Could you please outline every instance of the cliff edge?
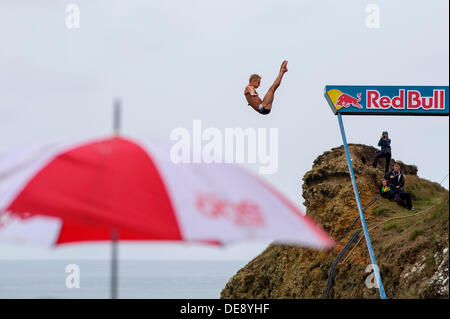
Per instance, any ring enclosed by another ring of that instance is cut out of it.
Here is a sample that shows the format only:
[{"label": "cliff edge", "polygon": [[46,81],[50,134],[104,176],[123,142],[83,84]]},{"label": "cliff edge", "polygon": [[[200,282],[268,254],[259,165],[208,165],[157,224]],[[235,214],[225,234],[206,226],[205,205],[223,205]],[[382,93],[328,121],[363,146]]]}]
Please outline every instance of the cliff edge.
[{"label": "cliff edge", "polygon": [[[315,160],[312,169],[306,173],[303,179],[302,193],[307,214],[326,230],[337,242],[336,248],[327,252],[287,245],[271,244],[267,249],[241,269],[230,279],[221,293],[221,298],[324,298],[331,265],[355,232],[362,227],[359,220],[351,226],[358,214],[343,147],[341,146],[324,153]],[[388,298],[449,298],[448,248],[449,220],[449,192],[437,183],[417,177],[417,167],[392,159],[391,166],[395,163],[399,163],[406,180],[405,190],[412,194],[415,211],[409,211],[386,199],[379,198],[364,211],[374,251]],[[370,286],[370,273],[365,269],[371,263],[362,231],[336,265],[334,276],[329,289],[328,298],[379,298],[378,290]],[[377,197],[380,180],[384,174],[384,159],[380,160],[378,169],[368,168],[377,151],[375,148],[358,144],[349,144],[350,151],[361,201],[363,207]]]}]

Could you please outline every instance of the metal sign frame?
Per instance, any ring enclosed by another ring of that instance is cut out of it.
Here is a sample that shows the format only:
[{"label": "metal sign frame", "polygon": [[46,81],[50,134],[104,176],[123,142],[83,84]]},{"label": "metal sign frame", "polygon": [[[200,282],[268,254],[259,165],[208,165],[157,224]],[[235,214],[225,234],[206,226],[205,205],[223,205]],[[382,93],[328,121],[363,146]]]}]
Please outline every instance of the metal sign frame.
[{"label": "metal sign frame", "polygon": [[348,146],[343,122],[342,115],[385,115],[408,116],[414,115],[425,116],[449,116],[449,86],[374,86],[326,85],[324,95],[333,112],[337,116],[343,142],[348,167],[357,206],[367,246],[379,292],[381,299],[387,299],[384,288],[372,246],[360,199]]}]

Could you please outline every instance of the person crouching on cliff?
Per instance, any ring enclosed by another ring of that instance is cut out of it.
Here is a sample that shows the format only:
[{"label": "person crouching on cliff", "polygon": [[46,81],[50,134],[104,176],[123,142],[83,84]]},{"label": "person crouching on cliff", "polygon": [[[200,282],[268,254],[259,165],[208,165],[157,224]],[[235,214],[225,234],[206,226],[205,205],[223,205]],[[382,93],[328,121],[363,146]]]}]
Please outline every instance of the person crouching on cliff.
[{"label": "person crouching on cliff", "polygon": [[385,179],[381,180],[380,192],[382,197],[387,199],[396,201],[397,203],[403,207],[408,209],[409,210],[414,210],[412,205],[411,194],[400,189],[395,187],[395,186],[390,183]]},{"label": "person crouching on cliff", "polygon": [[403,175],[400,170],[400,166],[399,164],[395,164],[393,170],[386,172],[385,177],[385,178],[388,182],[392,186],[403,191],[405,183],[405,179]]},{"label": "person crouching on cliff", "polygon": [[391,188],[388,184],[386,179],[382,179],[381,181],[381,185],[380,192],[382,197],[391,200],[393,200],[395,196],[395,190]]}]

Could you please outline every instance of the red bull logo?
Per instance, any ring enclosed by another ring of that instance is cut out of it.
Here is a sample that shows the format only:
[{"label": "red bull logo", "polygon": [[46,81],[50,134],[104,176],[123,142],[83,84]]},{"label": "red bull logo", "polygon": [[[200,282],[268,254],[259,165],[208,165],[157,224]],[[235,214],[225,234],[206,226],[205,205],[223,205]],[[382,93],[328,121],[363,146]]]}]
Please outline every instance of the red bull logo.
[{"label": "red bull logo", "polygon": [[361,93],[357,93],[355,98],[354,96],[353,96],[336,89],[332,89],[332,90],[327,91],[327,93],[335,107],[337,111],[338,110],[344,107],[344,108],[348,108],[352,106],[363,110],[363,106],[358,102],[361,102]]},{"label": "red bull logo", "polygon": [[361,101],[361,93],[359,93],[357,94],[357,98],[351,96],[345,93],[342,93],[338,98],[336,104],[335,103],[336,106],[345,107],[347,108],[352,105],[355,107],[361,108],[362,110],[363,106],[358,103]]},{"label": "red bull logo", "polygon": [[433,96],[423,96],[420,91],[400,89],[398,95],[393,97],[386,96],[382,96],[378,90],[366,90],[366,103],[367,109],[387,109],[391,108],[396,109],[410,109],[414,110],[421,109],[445,109],[445,90],[433,90]]},{"label": "red bull logo", "polygon": [[331,108],[334,114],[361,115],[359,114],[376,115],[434,115],[449,116],[449,86],[361,86],[339,85],[330,85],[325,87],[325,97]]}]

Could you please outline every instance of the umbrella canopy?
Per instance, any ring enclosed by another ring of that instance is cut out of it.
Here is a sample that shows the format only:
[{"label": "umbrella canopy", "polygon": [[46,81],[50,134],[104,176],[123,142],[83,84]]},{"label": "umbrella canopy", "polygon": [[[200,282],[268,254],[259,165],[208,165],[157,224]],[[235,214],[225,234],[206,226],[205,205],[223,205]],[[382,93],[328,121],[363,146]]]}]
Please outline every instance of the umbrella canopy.
[{"label": "umbrella canopy", "polygon": [[69,242],[111,240],[111,229],[119,229],[119,240],[197,241],[220,244],[243,240],[258,239],[297,244],[322,249],[334,246],[334,241],[308,217],[268,184],[233,164],[209,163],[175,164],[170,159],[170,145],[158,142],[145,142],[117,137],[72,143],[54,143],[26,148],[0,155],[0,241],[13,240],[41,242],[55,245]]}]

